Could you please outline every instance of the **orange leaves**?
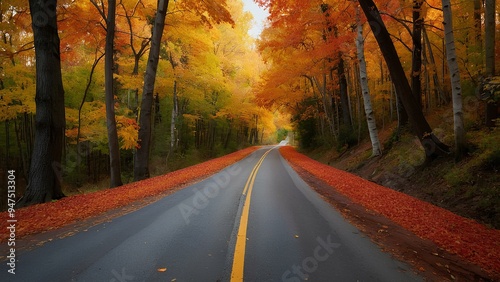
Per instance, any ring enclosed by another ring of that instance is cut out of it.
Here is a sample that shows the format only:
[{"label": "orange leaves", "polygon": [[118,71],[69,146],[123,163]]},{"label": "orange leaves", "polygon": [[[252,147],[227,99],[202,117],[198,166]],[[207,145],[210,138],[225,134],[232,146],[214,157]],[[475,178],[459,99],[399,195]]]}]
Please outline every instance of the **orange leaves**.
[{"label": "orange leaves", "polygon": [[461,217],[446,210],[404,194],[379,185],[343,171],[331,167],[315,161],[297,152],[291,147],[284,147],[279,150],[285,158],[294,166],[298,166],[326,182],[336,190],[367,209],[375,211],[381,214],[422,238],[430,240],[449,252],[480,266],[491,273],[500,274],[500,230],[490,229],[472,220]]},{"label": "orange leaves", "polygon": [[[336,67],[339,61],[341,52],[346,59],[350,51],[354,46],[353,38],[355,34],[351,29],[351,24],[354,23],[352,6],[349,2],[335,1],[268,0],[270,1],[258,1],[259,5],[269,6],[270,14],[269,20],[271,24],[262,32],[262,38],[258,43],[258,47],[269,67],[262,76],[264,81],[256,93],[259,103],[269,108],[276,107],[288,106],[288,111],[298,112],[293,106],[313,95],[317,95],[320,89],[316,90],[306,78],[321,77]],[[333,84],[328,86],[328,93],[334,92]]]},{"label": "orange leaves", "polygon": [[212,0],[204,1],[194,1],[189,0],[185,1],[180,2],[186,9],[194,12],[200,17],[201,21],[211,27],[213,22],[217,24],[224,23],[229,23],[233,25],[235,24],[232,18],[230,13],[227,9],[227,5],[225,0],[221,1]]},{"label": "orange leaves", "polygon": [[[16,231],[17,238],[59,228],[72,223],[95,216],[107,211],[125,206],[135,201],[148,197],[160,195],[164,192],[186,184],[198,179],[206,177],[242,159],[257,149],[257,147],[252,147],[243,150],[193,166],[150,179],[125,185],[120,187],[88,194],[72,196],[53,202],[36,205],[16,210],[16,218],[19,223],[19,227]],[[8,213],[3,211],[0,215],[0,229],[5,230],[7,226],[7,221]],[[8,237],[8,233],[2,232],[0,235],[0,242],[4,242]]]}]

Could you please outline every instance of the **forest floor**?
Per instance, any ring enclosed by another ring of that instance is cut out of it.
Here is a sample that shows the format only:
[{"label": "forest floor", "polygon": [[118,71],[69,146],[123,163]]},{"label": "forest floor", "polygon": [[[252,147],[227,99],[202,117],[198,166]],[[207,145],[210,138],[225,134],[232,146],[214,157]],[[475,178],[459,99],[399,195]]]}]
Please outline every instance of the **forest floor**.
[{"label": "forest floor", "polygon": [[[303,152],[314,159],[339,169],[353,173],[363,178],[417,198],[448,210],[456,214],[473,219],[487,226],[500,229],[500,128],[490,129],[481,126],[478,120],[466,119],[467,137],[469,148],[469,152],[463,160],[456,162],[453,154],[441,157],[424,165],[424,152],[417,138],[407,132],[401,134],[399,140],[394,140],[395,123],[379,131],[380,142],[384,145],[382,156],[372,157],[371,144],[369,139],[363,140],[357,145],[339,152],[334,149],[317,148],[311,151]],[[427,116],[428,120],[438,137],[447,144],[453,145],[453,126],[447,123],[446,113],[451,109],[441,109]],[[475,113],[469,113],[469,117]]]}]

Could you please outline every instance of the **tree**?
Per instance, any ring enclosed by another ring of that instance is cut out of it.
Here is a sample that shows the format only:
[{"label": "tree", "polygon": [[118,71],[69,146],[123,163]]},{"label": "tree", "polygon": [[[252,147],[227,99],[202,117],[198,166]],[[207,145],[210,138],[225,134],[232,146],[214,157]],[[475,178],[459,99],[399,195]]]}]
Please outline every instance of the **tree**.
[{"label": "tree", "polygon": [[19,202],[17,206],[23,206],[50,201],[64,197],[61,187],[61,162],[64,140],[65,120],[64,91],[62,80],[60,54],[60,40],[58,34],[56,6],[57,8],[57,0],[49,0],[45,1],[29,0],[34,40],[36,63],[36,108],[35,137],[26,193]]},{"label": "tree", "polygon": [[358,21],[357,26],[357,33],[358,35],[356,40],[357,50],[357,54],[359,62],[360,77],[360,81],[363,97],[365,111],[366,117],[370,138],[372,145],[372,156],[377,156],[382,154],[380,143],[377,130],[376,123],[372,107],[370,98],[370,94],[368,86],[367,70],[365,57],[364,54],[364,49],[363,26],[359,19],[359,8],[357,11],[357,17]]},{"label": "tree", "polygon": [[149,54],[144,80],[143,93],[141,107],[141,111],[139,119],[139,146],[136,152],[136,157],[134,160],[134,181],[142,180],[149,177],[149,154],[151,139],[151,110],[153,102],[153,95],[161,45],[161,40],[165,23],[166,12],[168,8],[169,0],[159,0],[157,12],[155,18],[151,42],[151,48]]},{"label": "tree", "polygon": [[422,27],[424,22],[423,18],[421,14],[421,8],[424,0],[413,0],[413,25],[412,40],[413,44],[412,59],[412,65],[411,86],[413,94],[417,99],[418,104],[422,107],[422,96],[421,81],[422,53]]},{"label": "tree", "polygon": [[[151,109],[153,102],[153,95],[159,58],[161,44],[161,40],[165,23],[165,19],[169,1],[167,0],[160,0],[158,3],[158,9],[155,18],[151,43],[151,47],[149,53],[148,62],[144,79],[143,96],[141,106],[141,113],[139,119],[139,144],[134,162],[134,180],[138,181],[149,177],[149,160],[152,134],[151,127]],[[186,1],[181,3],[188,9],[195,12],[200,18],[203,23],[211,26],[211,20],[217,23],[225,22],[234,24],[229,12],[227,11],[225,1]],[[208,13],[209,19],[204,15]]]},{"label": "tree", "polygon": [[398,96],[408,114],[409,120],[415,134],[419,139],[425,150],[426,156],[428,160],[432,159],[441,154],[449,152],[449,147],[441,142],[434,134],[423,113],[421,107],[419,107],[416,98],[412,95],[412,91],[407,79],[397,52],[392,41],[389,33],[381,17],[378,9],[372,0],[359,0],[360,5],[370,25],[387,65]]},{"label": "tree", "polygon": [[[338,60],[338,64],[336,65],[339,83],[340,104],[342,111],[342,120],[345,127],[350,130],[352,129],[351,115],[350,110],[347,87],[347,82],[345,68],[345,63],[343,57],[342,51],[336,51],[336,56]],[[333,33],[334,39],[338,39],[339,28],[333,23],[331,18],[332,8],[329,4],[325,3],[321,3],[321,10],[325,16],[327,22],[326,27],[324,33],[324,37],[325,41],[332,41],[327,37],[331,36],[330,33]],[[331,71],[333,71],[333,67]]]},{"label": "tree", "polygon": [[[98,56],[98,50],[96,50],[94,61],[92,65],[87,83],[85,89],[82,100],[78,109],[78,123],[76,141],[76,146],[77,150],[79,149],[81,133],[82,110],[85,103],[92,84],[93,76],[96,68],[99,62],[105,55],[105,52]],[[77,158],[78,158],[77,162],[80,163],[80,160],[81,156],[77,151]]]},{"label": "tree", "polygon": [[[265,83],[257,93],[258,98],[280,107],[286,106],[287,110],[291,111],[296,121],[315,118],[314,126],[318,126],[317,133],[320,141],[331,146],[335,144],[339,146],[349,145],[354,142],[352,131],[351,101],[349,95],[348,87],[353,89],[350,65],[350,59],[355,51],[352,47],[355,35],[352,31],[352,4],[347,1],[322,1],[268,0],[266,1],[257,1],[260,5],[268,7],[270,14],[269,25],[264,31],[259,42],[259,48],[265,59],[269,62],[270,68],[265,74]],[[307,113],[300,113],[303,109]]]},{"label": "tree", "polygon": [[495,18],[496,12],[496,5],[495,0],[485,0],[485,50],[486,74],[488,76],[495,76],[495,46],[496,22]]},{"label": "tree", "polygon": [[482,1],[480,0],[474,0],[474,21],[475,39],[475,43],[481,45],[482,43]]},{"label": "tree", "polygon": [[462,93],[460,79],[460,73],[457,61],[453,29],[451,5],[450,0],[442,0],[443,14],[444,19],[443,21],[445,36],[446,51],[450,77],[452,92],[453,111],[454,123],[455,145],[455,158],[457,161],[461,159],[466,152],[466,143],[464,121],[464,116],[462,108]]},{"label": "tree", "polygon": [[121,170],[120,153],[118,136],[115,113],[114,82],[114,44],[115,33],[116,13],[116,0],[108,0],[108,10],[106,16],[105,11],[104,2],[100,2],[101,6],[95,0],[91,0],[92,3],[97,9],[106,23],[105,60],[105,94],[106,116],[110,169],[110,186],[111,188],[123,185],[121,178]]},{"label": "tree", "polygon": [[[138,5],[142,5],[144,11],[144,4],[142,4],[142,0],[138,0],[134,5],[133,9],[129,12],[123,0],[118,4],[122,7],[126,21],[128,26],[129,38],[129,43],[132,53],[134,60],[134,67],[132,71],[132,75],[139,75],[139,62],[142,57],[148,50],[149,45],[151,38],[149,34],[141,35],[134,33],[134,25],[133,23],[135,18],[143,18],[135,14],[140,10]],[[135,47],[135,39],[142,39],[139,47]],[[142,32],[148,30],[147,21],[143,27],[142,25]]]}]

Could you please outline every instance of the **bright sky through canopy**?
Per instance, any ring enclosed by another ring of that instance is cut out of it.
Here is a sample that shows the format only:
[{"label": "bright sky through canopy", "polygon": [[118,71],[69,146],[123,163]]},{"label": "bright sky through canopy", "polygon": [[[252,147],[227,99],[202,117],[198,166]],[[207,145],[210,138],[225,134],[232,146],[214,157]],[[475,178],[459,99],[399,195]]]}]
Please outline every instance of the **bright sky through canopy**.
[{"label": "bright sky through canopy", "polygon": [[266,21],[269,14],[266,10],[259,6],[252,0],[243,0],[244,6],[244,10],[252,13],[254,18],[253,23],[252,22],[253,27],[249,30],[249,34],[253,37],[256,38],[260,37],[260,35],[264,27],[265,21]]}]

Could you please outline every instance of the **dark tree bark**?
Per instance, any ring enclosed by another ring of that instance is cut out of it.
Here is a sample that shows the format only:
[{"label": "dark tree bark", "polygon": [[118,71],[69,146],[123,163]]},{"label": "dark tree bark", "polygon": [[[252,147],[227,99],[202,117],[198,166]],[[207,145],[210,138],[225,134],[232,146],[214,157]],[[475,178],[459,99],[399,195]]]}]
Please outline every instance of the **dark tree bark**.
[{"label": "dark tree bark", "polygon": [[340,58],[338,66],[339,84],[340,94],[340,98],[342,113],[343,123],[347,128],[352,129],[351,115],[347,88],[347,82],[345,70],[344,61],[342,57],[341,53],[339,54]]},{"label": "dark tree bark", "polygon": [[115,29],[116,7],[116,0],[108,0],[108,13],[106,19],[107,27],[105,53],[105,91],[106,117],[107,125],[108,143],[110,162],[110,187],[113,188],[123,185],[121,178],[121,167],[119,145],[115,115],[114,84],[114,80],[113,75],[114,71],[114,45]]},{"label": "dark tree bark", "polygon": [[78,110],[78,120],[77,135],[76,139],[77,161],[77,168],[78,176],[76,177],[80,178],[81,164],[80,140],[81,134],[81,116],[82,110],[87,98],[87,95],[91,87],[93,78],[93,75],[97,66],[99,62],[104,56],[106,54],[103,54],[99,56],[97,56],[97,49],[96,51],[95,58],[92,66],[91,69],[85,90],[84,89],[84,94]]},{"label": "dark tree bark", "polygon": [[416,134],[425,150],[427,158],[431,159],[441,154],[449,152],[449,146],[444,144],[434,135],[430,126],[424,116],[422,110],[412,93],[412,91],[407,79],[396,50],[385,25],[376,6],[372,0],[359,0],[359,3],[371,27],[386,62],[398,95],[407,113],[414,132]]},{"label": "dark tree bark", "polygon": [[159,0],[154,24],[150,50],[144,80],[143,94],[141,108],[141,113],[139,119],[139,147],[136,153],[136,157],[134,161],[134,181],[142,180],[149,177],[149,156],[151,141],[151,110],[153,102],[153,94],[159,58],[162,37],[165,23],[166,13],[168,8],[169,0]]},{"label": "dark tree bark", "polygon": [[474,20],[475,40],[477,45],[478,43],[478,46],[481,46],[482,42],[482,5],[481,0],[474,0]]},{"label": "dark tree bark", "polygon": [[413,43],[412,60],[412,65],[411,86],[413,95],[416,97],[419,106],[422,107],[422,94],[421,79],[422,57],[422,33],[423,19],[421,15],[421,7],[423,3],[423,0],[413,0],[413,26],[412,39]]},{"label": "dark tree bark", "polygon": [[448,103],[448,99],[445,95],[443,88],[443,86],[438,76],[438,69],[437,69],[433,50],[425,28],[425,26],[422,30],[424,41],[427,47],[427,51],[429,55],[429,61],[431,65],[433,77],[433,81],[437,92],[441,101],[439,104],[443,104],[442,103],[446,104]]},{"label": "dark tree bark", "polygon": [[35,98],[36,106],[35,137],[26,193],[18,203],[18,206],[25,206],[45,202],[64,197],[61,187],[61,162],[65,129],[64,91],[62,81],[60,55],[60,42],[58,34],[56,9],[58,0],[48,0],[44,1],[30,0],[29,3],[32,21],[36,61],[36,94]]},{"label": "dark tree bark", "polygon": [[[95,58],[92,66],[91,69],[85,90],[84,89],[84,94],[78,110],[78,121],[76,146],[78,149],[80,140],[81,132],[81,113],[86,100],[87,95],[91,87],[93,78],[93,75],[97,66],[99,62],[105,54],[100,55],[102,56],[97,57],[97,52],[96,54],[96,58]],[[78,156],[80,156],[79,153]]]},{"label": "dark tree bark", "polygon": [[495,8],[496,8],[495,0],[486,0],[485,3],[485,52],[486,72],[486,76],[495,76],[495,45],[496,23],[495,18],[496,12]]}]

